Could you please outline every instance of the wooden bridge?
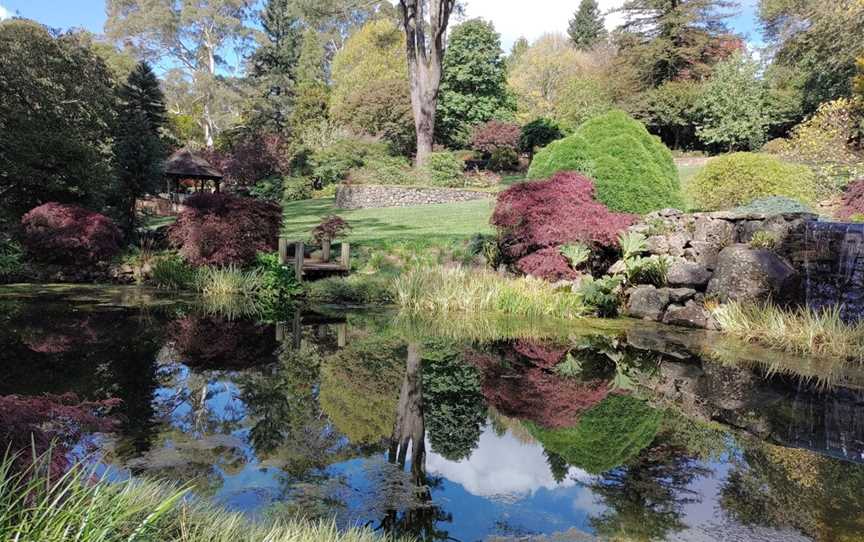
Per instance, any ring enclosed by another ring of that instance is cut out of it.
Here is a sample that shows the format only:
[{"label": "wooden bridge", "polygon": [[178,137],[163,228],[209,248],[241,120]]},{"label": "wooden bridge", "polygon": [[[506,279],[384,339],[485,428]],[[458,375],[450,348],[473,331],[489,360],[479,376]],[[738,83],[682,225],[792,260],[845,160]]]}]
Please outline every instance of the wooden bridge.
[{"label": "wooden bridge", "polygon": [[[311,274],[319,275],[346,274],[350,272],[350,244],[346,242],[341,242],[338,260],[333,258],[332,242],[328,240],[322,241],[319,257],[307,257],[306,253],[309,246],[302,241],[291,241],[286,238],[280,237],[278,246],[280,264],[293,266],[297,280],[302,283],[304,275]],[[309,254],[315,254],[318,250],[314,250]]]}]

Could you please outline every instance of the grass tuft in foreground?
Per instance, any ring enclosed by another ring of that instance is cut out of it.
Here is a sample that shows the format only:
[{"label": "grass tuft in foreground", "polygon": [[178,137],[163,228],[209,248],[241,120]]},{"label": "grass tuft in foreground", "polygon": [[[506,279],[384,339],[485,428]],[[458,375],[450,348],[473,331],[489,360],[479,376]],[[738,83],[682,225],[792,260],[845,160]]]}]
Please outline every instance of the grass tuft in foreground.
[{"label": "grass tuft in foreground", "polygon": [[385,540],[366,528],[339,532],[332,523],[285,521],[265,524],[254,522],[239,514],[231,513],[213,507],[191,502],[186,497],[186,491],[151,482],[137,481],[110,484],[103,480],[94,481],[92,469],[77,465],[60,478],[50,479],[46,474],[46,458],[39,459],[25,472],[14,472],[12,459],[7,455],[0,464],[0,540],[32,541],[139,542],[367,542]]},{"label": "grass tuft in foreground", "polygon": [[714,311],[715,316],[723,331],[750,342],[760,343],[773,348],[802,354],[833,357],[844,359],[864,359],[864,322],[856,324],[846,324],[841,318],[839,308],[834,308],[818,311],[802,308],[787,310],[772,304],[745,304],[733,302],[722,306]]},{"label": "grass tuft in foreground", "polygon": [[405,310],[430,314],[443,315],[454,313],[464,314],[490,312],[529,317],[573,318],[583,316],[587,311],[577,296],[557,290],[547,282],[530,277],[510,278],[485,270],[471,270],[461,267],[440,267],[416,268],[408,271],[395,279],[393,288],[397,303]]}]

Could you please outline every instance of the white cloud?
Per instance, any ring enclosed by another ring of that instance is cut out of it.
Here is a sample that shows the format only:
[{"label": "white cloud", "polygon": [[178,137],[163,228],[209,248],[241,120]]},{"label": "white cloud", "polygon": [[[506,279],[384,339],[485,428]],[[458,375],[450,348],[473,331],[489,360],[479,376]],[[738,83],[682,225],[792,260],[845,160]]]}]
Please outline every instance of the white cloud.
[{"label": "white cloud", "polygon": [[[468,0],[466,17],[471,18],[479,17],[493,22],[497,31],[502,35],[502,47],[508,51],[516,39],[523,36],[532,41],[546,33],[565,33],[579,3],[559,0],[532,0],[528,4],[511,0]],[[604,13],[621,5],[624,0],[599,0],[600,8]],[[622,23],[618,13],[606,16],[606,25],[610,30]]]},{"label": "white cloud", "polygon": [[427,471],[438,474],[463,486],[465,490],[474,495],[511,502],[518,501],[542,488],[553,489],[560,487],[573,487],[578,479],[584,481],[592,478],[586,472],[575,468],[570,468],[567,479],[560,483],[556,482],[551,472],[540,444],[524,444],[509,433],[499,437],[488,425],[481,435],[478,446],[467,460],[456,462],[445,459],[431,451],[427,458]]},{"label": "white cloud", "polygon": [[0,5],[0,20],[5,20],[3,19],[11,18],[14,14],[8,9],[2,5]]}]

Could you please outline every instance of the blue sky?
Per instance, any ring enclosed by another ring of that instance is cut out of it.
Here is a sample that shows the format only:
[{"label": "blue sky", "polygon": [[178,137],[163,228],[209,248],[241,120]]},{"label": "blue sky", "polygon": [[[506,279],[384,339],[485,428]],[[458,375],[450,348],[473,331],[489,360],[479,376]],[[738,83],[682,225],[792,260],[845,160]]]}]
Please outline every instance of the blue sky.
[{"label": "blue sky", "polygon": [[[519,36],[535,39],[545,32],[562,32],[566,30],[567,22],[578,4],[578,0],[531,0],[532,9],[526,11],[524,2],[516,0],[468,0],[468,16],[492,20],[501,34],[504,48],[508,49]],[[104,0],[0,0],[0,16],[4,7],[7,12],[36,20],[49,26],[59,28],[81,27],[97,33],[101,33],[105,18]],[[740,0],[739,14],[731,20],[730,24],[736,32],[743,34],[753,46],[759,47],[763,43],[756,18],[757,0]],[[603,10],[617,7],[623,0],[599,0]],[[615,24],[615,18],[611,17],[607,24],[611,26]]]}]

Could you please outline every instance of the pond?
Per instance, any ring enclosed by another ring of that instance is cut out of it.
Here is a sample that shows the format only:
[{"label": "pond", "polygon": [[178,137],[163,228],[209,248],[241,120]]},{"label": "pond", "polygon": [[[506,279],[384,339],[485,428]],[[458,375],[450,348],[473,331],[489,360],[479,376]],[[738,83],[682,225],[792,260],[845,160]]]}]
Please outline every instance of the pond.
[{"label": "pond", "polygon": [[[196,496],[251,515],[334,519],[340,526],[367,525],[379,531],[413,534],[422,540],[818,540],[864,540],[864,372],[856,366],[773,354],[712,335],[628,321],[518,322],[502,319],[428,321],[386,312],[295,311],[274,320],[244,309],[175,298],[147,290],[17,286],[0,289],[0,395],[53,401],[108,401],[112,426],[96,434],[69,434],[63,452],[95,461],[112,479],[145,476],[191,485]],[[0,432],[15,426],[14,413],[4,412]]]}]

